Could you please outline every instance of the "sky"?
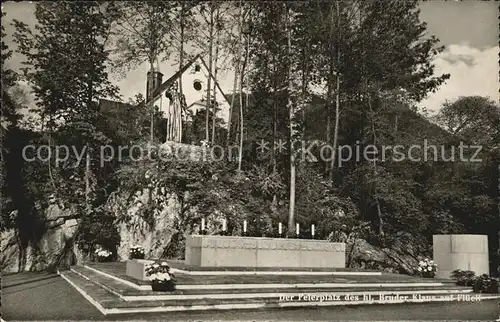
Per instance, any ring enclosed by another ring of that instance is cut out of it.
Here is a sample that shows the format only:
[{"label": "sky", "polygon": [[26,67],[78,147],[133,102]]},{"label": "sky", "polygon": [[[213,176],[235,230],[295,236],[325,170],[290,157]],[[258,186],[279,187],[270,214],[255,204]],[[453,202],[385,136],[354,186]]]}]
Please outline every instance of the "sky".
[{"label": "sky", "polygon": [[[420,2],[421,20],[427,23],[428,33],[437,37],[446,49],[434,60],[436,74],[450,73],[451,77],[436,93],[432,93],[418,105],[424,107],[432,114],[439,110],[440,106],[447,100],[452,101],[461,96],[476,95],[487,96],[498,102],[499,96],[498,30],[498,4],[493,1],[477,1],[473,0],[459,1],[444,1],[432,0]],[[2,11],[7,13],[7,19],[1,19],[7,34],[6,42],[13,50],[12,37],[13,28],[9,25],[13,18],[23,21],[32,27],[36,22],[33,14],[35,4],[30,2],[3,2]],[[129,72],[123,79],[113,75],[112,81],[119,86],[125,101],[139,92],[144,93],[148,66],[144,64]],[[170,60],[160,65],[160,69],[166,79],[176,71],[177,66]],[[219,81],[222,88],[225,92],[230,92],[232,88],[232,74],[229,73]],[[21,66],[22,57],[14,55],[8,63],[11,68],[16,69]]]}]

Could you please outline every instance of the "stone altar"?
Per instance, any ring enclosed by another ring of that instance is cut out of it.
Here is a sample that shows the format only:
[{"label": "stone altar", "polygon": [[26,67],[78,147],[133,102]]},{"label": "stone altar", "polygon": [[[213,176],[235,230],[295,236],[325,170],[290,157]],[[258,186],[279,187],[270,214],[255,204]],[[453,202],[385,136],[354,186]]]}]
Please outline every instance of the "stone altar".
[{"label": "stone altar", "polygon": [[488,236],[484,235],[462,234],[456,234],[454,235],[433,235],[433,259],[438,266],[437,278],[443,278],[447,279],[451,278],[450,273],[456,269],[475,271],[476,275],[489,274],[488,240]]},{"label": "stone altar", "polygon": [[186,237],[185,264],[203,267],[249,267],[316,268],[345,268],[345,243],[334,243],[326,241],[314,240],[273,238],[226,236],[204,235],[192,235]]}]

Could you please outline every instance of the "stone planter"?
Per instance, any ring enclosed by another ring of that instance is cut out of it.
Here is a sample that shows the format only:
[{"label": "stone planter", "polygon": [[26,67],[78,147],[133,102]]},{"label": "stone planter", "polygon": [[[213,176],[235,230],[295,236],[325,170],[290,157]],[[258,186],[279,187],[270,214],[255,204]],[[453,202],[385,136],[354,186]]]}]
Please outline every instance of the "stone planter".
[{"label": "stone planter", "polygon": [[137,254],[131,253],[130,258],[131,259],[143,259],[145,258],[145,254]]},{"label": "stone planter", "polygon": [[112,256],[104,257],[100,256],[97,256],[97,261],[100,262],[111,262],[113,261],[113,257]]},{"label": "stone planter", "polygon": [[145,272],[146,266],[147,266],[154,263],[155,262],[151,260],[139,259],[130,259],[132,260],[127,260],[126,265],[126,275],[140,281],[147,281],[148,279]]},{"label": "stone planter", "polygon": [[153,280],[151,285],[153,291],[170,292],[174,291],[175,289],[175,284],[172,280],[166,281],[165,282],[157,280]]}]

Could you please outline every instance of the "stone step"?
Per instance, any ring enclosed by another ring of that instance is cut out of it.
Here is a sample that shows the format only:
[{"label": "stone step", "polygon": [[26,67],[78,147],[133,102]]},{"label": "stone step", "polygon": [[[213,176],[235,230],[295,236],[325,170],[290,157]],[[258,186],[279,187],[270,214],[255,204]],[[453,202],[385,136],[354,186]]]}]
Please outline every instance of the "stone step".
[{"label": "stone step", "polygon": [[[161,300],[150,297],[142,298],[142,300],[126,301],[111,292],[104,289],[95,281],[91,281],[72,271],[66,271],[60,275],[80,292],[85,298],[104,314],[150,313],[176,311],[211,310],[246,309],[293,307],[374,304],[436,302],[477,300],[496,297],[492,295],[467,294],[460,290],[451,290],[395,291],[373,291],[365,292],[361,291],[345,292],[318,292],[314,291],[305,293],[306,297],[300,293],[280,294],[284,297],[288,295],[288,298],[281,298],[279,293],[242,293],[237,295],[233,294],[228,298],[221,297],[225,294],[207,294],[202,297],[194,298],[173,298]],[[382,293],[383,299],[379,298]]]},{"label": "stone step", "polygon": [[[288,275],[284,276],[280,275],[241,275],[231,276],[209,275],[200,276],[177,273],[175,275],[178,284],[194,285],[209,284],[234,284],[255,283],[257,279],[259,284],[264,284],[268,283],[277,284],[308,283],[376,283],[380,282],[384,283],[388,282],[423,283],[449,283],[453,284],[453,281],[447,280],[441,280],[415,277],[406,275],[396,274],[369,275],[351,276],[321,275],[317,276],[301,275]],[[149,283],[142,281],[137,281],[125,275],[125,263],[105,263],[108,265],[92,264],[85,264],[84,266],[111,275],[138,285],[148,285]]]},{"label": "stone step", "polygon": [[381,292],[372,291],[368,292],[324,292],[290,293],[285,294],[273,293],[260,293],[238,294],[239,296],[224,297],[223,294],[208,294],[203,297],[198,297],[167,299],[159,299],[159,296],[155,297],[146,297],[141,300],[122,301],[110,304],[114,307],[146,307],[169,306],[204,305],[231,304],[254,303],[276,304],[293,303],[309,303],[314,302],[335,305],[337,302],[346,305],[350,305],[361,304],[359,302],[366,304],[373,302],[383,302],[412,301],[416,302],[437,301],[446,301],[459,300],[466,301],[472,298],[478,298],[480,294],[472,294],[456,291],[443,292],[443,291],[431,293],[427,291],[391,292],[393,291]]},{"label": "stone step", "polygon": [[88,280],[76,273],[71,271],[65,271],[59,275],[64,279],[74,288],[88,301],[102,313],[107,315],[106,309],[110,306],[116,306],[120,302],[124,302],[120,297],[105,289],[98,284]]},{"label": "stone step", "polygon": [[305,293],[313,291],[330,292],[351,292],[349,291],[364,292],[378,290],[386,292],[391,291],[430,291],[434,290],[441,291],[447,291],[470,292],[471,288],[452,285],[446,285],[438,283],[433,284],[429,283],[324,283],[302,284],[239,284],[233,285],[229,284],[215,285],[178,285],[176,291],[167,293],[160,293],[152,291],[149,286],[144,290],[139,290],[125,283],[120,282],[113,278],[105,276],[93,270],[81,266],[72,268],[72,271],[89,280],[96,283],[110,292],[125,299],[132,299],[137,300],[143,297],[160,297],[166,299],[171,295],[171,299],[199,296],[210,294],[224,294],[229,297],[233,294],[277,293]]},{"label": "stone step", "polygon": [[470,288],[443,286],[430,289],[421,289],[417,288],[402,290],[383,289],[359,290],[332,290],[320,292],[315,289],[309,289],[304,292],[297,290],[286,292],[275,290],[265,290],[268,292],[246,290],[238,293],[176,293],[150,292],[137,296],[124,296],[111,289],[119,284],[110,283],[103,288],[103,282],[112,282],[102,279],[100,274],[86,276],[72,271],[65,271],[60,275],[75,288],[92,304],[104,314],[150,313],[176,311],[248,309],[294,307],[345,305],[387,304],[392,303],[413,303],[479,300],[489,298],[498,298],[498,295],[486,295],[472,294]]}]

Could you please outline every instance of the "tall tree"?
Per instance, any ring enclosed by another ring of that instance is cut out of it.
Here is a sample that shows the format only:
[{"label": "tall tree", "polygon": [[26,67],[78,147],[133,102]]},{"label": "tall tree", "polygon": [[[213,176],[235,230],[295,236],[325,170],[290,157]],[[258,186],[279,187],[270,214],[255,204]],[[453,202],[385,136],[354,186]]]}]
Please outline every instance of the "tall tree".
[{"label": "tall tree", "polygon": [[[98,146],[109,142],[98,128],[99,112],[97,108],[98,99],[104,97],[117,98],[117,88],[108,81],[107,65],[109,53],[106,47],[117,12],[112,3],[103,4],[98,2],[75,3],[43,2],[36,4],[35,14],[37,21],[33,31],[24,23],[14,20],[15,31],[14,38],[18,45],[18,52],[25,57],[23,72],[26,79],[33,89],[38,107],[37,112],[48,130],[47,140],[50,148],[55,143],[62,146],[70,146],[82,152],[89,160],[91,151],[95,151]],[[71,155],[63,162],[54,163],[53,149],[47,162],[49,179],[44,181],[45,185],[37,186],[35,181],[30,183],[36,190],[36,203],[43,207],[37,207],[25,201],[26,207],[31,208],[24,211],[24,224],[33,226],[28,230],[30,237],[26,239],[37,249],[39,239],[44,231],[36,222],[37,216],[46,204],[42,201],[54,193],[59,206],[71,205],[78,208],[78,214],[88,214],[98,201],[96,197],[101,194],[95,180],[97,173],[104,171],[99,166],[99,161],[94,159],[92,169],[81,170],[75,157]],[[89,178],[87,186],[83,184],[85,173]],[[39,162],[35,162],[26,168],[38,166]],[[24,261],[26,257],[24,252],[20,260]],[[38,144],[47,144],[39,139]],[[51,264],[59,264],[59,259]],[[23,250],[28,244],[22,244]],[[38,168],[31,172],[37,173]],[[23,144],[28,144],[24,139]]]},{"label": "tall tree", "polygon": [[294,71],[294,55],[292,47],[292,35],[293,13],[288,6],[284,3],[284,10],[286,10],[285,19],[285,28],[287,40],[287,59],[288,73],[287,78],[288,82],[287,91],[288,98],[287,107],[289,111],[289,126],[290,132],[289,134],[290,140],[289,148],[290,162],[289,204],[288,225],[289,233],[293,232],[295,227],[295,192],[296,178],[295,141],[296,137],[295,110],[294,106],[296,103],[295,96],[298,90],[295,88]]},{"label": "tall tree", "polygon": [[[2,107],[3,105],[2,114],[2,121],[7,121],[11,125],[16,126],[20,116],[14,105],[11,101],[12,99],[10,96],[8,91],[14,86],[17,79],[17,74],[11,69],[6,67],[7,61],[12,57],[12,52],[4,42],[5,36],[6,36],[4,27],[2,24],[1,29],[1,53],[2,65],[1,69],[2,93]],[[2,12],[2,17],[5,19],[6,12]]]},{"label": "tall tree", "polygon": [[[206,96],[205,125],[205,140],[210,143],[210,110],[212,107],[213,98],[212,97],[212,84],[213,70],[214,52],[213,54],[214,46],[214,42],[216,30],[216,12],[221,4],[214,1],[208,1],[199,5],[199,13],[206,24],[201,27],[200,34],[201,38],[196,40],[200,44],[203,52],[206,56],[208,60],[208,75],[206,91],[207,91]],[[208,34],[204,32],[208,27]]]},{"label": "tall tree", "polygon": [[[16,30],[14,34],[15,40],[18,44],[18,51],[26,57],[24,64],[28,66],[22,69],[26,78],[32,85],[39,109],[40,116],[43,121],[48,115],[47,125],[49,146],[52,146],[52,135],[55,129],[63,125],[67,127],[74,126],[87,141],[98,140],[101,134],[94,128],[98,118],[97,99],[103,97],[116,97],[117,87],[112,85],[108,79],[107,65],[109,53],[106,48],[113,24],[117,16],[117,11],[114,4],[101,4],[96,1],[86,3],[38,3],[35,12],[37,23],[33,32],[25,23],[14,20]],[[57,191],[50,159],[47,164],[53,188]]]},{"label": "tall tree", "polygon": [[[155,65],[159,65],[159,61],[169,57],[172,51],[172,36],[171,21],[174,19],[176,7],[174,2],[162,1],[157,2],[149,1],[144,2],[123,2],[119,4],[120,12],[120,18],[118,21],[118,27],[115,52],[117,56],[115,64],[118,69],[131,69],[146,61],[149,66],[149,71],[153,76],[155,72],[159,72]],[[151,100],[148,96],[151,120],[150,123],[150,131],[151,143],[154,139],[154,119],[155,109]],[[171,128],[177,123],[169,118],[169,124]],[[175,114],[180,116],[180,112]]]}]

